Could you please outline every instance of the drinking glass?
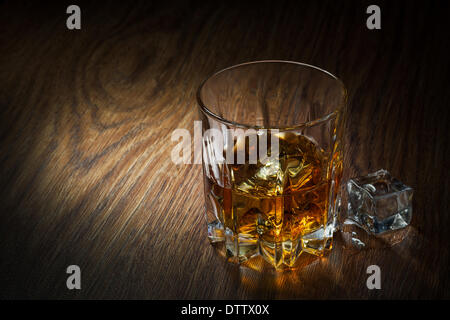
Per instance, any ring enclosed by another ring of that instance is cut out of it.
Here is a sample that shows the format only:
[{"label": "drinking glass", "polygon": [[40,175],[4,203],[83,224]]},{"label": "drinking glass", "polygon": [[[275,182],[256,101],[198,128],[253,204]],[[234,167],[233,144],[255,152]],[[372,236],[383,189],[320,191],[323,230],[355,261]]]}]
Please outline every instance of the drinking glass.
[{"label": "drinking glass", "polygon": [[307,253],[320,256],[331,248],[340,203],[338,194],[343,168],[343,131],[347,96],[345,87],[338,78],[326,71],[314,66],[296,62],[271,60],[244,63],[221,70],[205,80],[200,86],[197,95],[202,121],[202,142],[203,170],[207,232],[210,242],[232,261],[243,262],[259,254],[276,268],[287,266],[292,268],[300,254]]}]

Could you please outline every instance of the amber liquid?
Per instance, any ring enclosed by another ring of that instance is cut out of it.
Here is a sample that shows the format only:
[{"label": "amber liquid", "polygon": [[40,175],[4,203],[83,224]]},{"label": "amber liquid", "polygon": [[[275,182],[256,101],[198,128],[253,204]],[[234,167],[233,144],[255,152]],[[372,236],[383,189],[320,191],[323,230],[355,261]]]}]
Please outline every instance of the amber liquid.
[{"label": "amber liquid", "polygon": [[210,238],[213,242],[225,240],[228,257],[237,257],[241,262],[258,253],[277,268],[282,264],[292,266],[303,251],[322,256],[324,249],[331,247],[330,238],[326,231],[330,184],[327,165],[329,156],[312,140],[302,135],[291,133],[281,133],[279,137],[279,157],[265,164],[226,165],[226,179],[220,183],[205,176],[205,185],[210,204],[210,208],[219,219],[210,232]]}]

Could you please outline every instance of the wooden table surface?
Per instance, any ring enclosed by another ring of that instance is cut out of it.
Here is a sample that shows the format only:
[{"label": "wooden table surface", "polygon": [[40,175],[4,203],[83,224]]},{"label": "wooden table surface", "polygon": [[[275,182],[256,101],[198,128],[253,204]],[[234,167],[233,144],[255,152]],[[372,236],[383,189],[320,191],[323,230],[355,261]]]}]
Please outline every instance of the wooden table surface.
[{"label": "wooden table surface", "polygon": [[[0,5],[0,209],[0,298],[258,299],[337,298],[449,298],[449,132],[449,36],[447,32],[448,13],[439,2],[378,2],[382,13],[382,30],[367,30],[366,25],[368,1],[232,1],[80,2],[82,30],[67,30],[66,23],[68,1],[52,5],[42,2],[3,1]],[[201,165],[173,165],[170,156],[174,144],[170,139],[173,129],[185,128],[193,132],[193,121],[199,118],[194,94],[201,81],[213,72],[237,63],[265,59],[293,60],[317,65],[339,76],[349,89],[348,147],[346,151],[347,177],[385,169],[415,189],[413,218],[407,239],[393,247],[356,252],[343,249],[338,236],[331,254],[323,258],[305,257],[293,271],[273,272],[258,261],[242,267],[225,262],[210,246],[206,237]],[[373,263],[381,267],[382,290],[368,290],[366,267]],[[66,289],[66,267],[73,264],[80,266],[82,290]]]}]

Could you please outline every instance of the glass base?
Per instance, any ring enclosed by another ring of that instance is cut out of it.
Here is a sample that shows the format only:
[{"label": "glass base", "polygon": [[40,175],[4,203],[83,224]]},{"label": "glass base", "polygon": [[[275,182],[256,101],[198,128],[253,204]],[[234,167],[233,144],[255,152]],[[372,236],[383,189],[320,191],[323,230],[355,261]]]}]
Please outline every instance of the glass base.
[{"label": "glass base", "polygon": [[220,221],[214,221],[208,225],[208,237],[211,243],[227,257],[229,261],[237,263],[242,263],[256,256],[261,256],[270,264],[277,269],[284,267],[293,267],[300,255],[305,252],[318,256],[323,256],[326,251],[332,248],[333,227],[324,227],[302,236],[297,239],[280,242],[270,242],[259,238],[235,233],[228,228],[224,228]]}]

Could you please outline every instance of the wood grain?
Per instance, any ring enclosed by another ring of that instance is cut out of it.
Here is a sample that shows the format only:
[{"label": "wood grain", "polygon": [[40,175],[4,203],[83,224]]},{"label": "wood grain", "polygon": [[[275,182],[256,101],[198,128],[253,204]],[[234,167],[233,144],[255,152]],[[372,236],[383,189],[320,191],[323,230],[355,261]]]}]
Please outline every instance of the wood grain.
[{"label": "wood grain", "polygon": [[[82,30],[70,32],[65,26],[67,2],[51,3],[6,1],[0,4],[0,209],[0,298],[250,299],[322,298],[449,298],[449,136],[449,39],[446,26],[446,12],[440,2],[382,2],[382,30],[370,31],[365,27],[367,1],[229,2],[164,1],[100,2],[80,2],[82,13]],[[234,64],[263,59],[293,60],[317,65],[339,76],[349,89],[349,115],[346,177],[363,174],[384,168],[415,189],[412,227],[406,240],[392,248],[352,252],[342,249],[338,238],[332,252],[323,259],[305,258],[295,270],[281,273],[268,271],[258,260],[244,268],[226,263],[209,245],[205,232],[201,169],[199,165],[175,165],[170,161],[172,131],[177,128],[193,129],[193,120],[198,119],[195,91],[203,79],[213,72]],[[66,288],[66,266],[78,264],[82,271],[82,289],[70,291]],[[382,290],[368,290],[366,268],[372,264],[378,264],[382,271]]]}]

